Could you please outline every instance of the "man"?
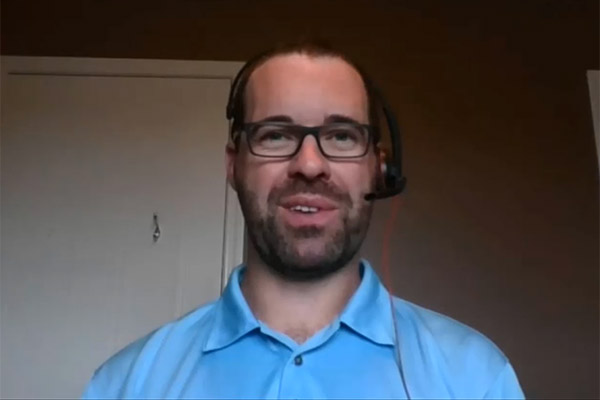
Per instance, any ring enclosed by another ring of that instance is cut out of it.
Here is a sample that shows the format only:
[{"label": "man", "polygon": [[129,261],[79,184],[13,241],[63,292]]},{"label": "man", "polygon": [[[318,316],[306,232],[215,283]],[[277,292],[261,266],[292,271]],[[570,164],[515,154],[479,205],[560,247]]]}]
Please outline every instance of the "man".
[{"label": "man", "polygon": [[514,370],[504,356],[486,337],[455,321],[397,298],[392,300],[367,261],[359,258],[358,251],[367,232],[373,204],[364,197],[377,189],[381,172],[374,95],[364,75],[340,53],[317,45],[298,45],[269,52],[252,63],[234,90],[232,109],[232,139],[226,150],[228,181],[237,192],[247,224],[250,243],[246,265],[235,269],[221,298],[161,328],[123,349],[97,370],[83,397],[91,398],[523,398]]}]

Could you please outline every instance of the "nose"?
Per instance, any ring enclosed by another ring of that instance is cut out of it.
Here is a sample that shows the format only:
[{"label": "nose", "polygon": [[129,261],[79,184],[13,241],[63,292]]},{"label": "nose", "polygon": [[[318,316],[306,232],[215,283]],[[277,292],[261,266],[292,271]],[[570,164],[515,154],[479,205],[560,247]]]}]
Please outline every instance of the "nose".
[{"label": "nose", "polygon": [[323,179],[327,180],[330,176],[330,169],[329,160],[322,154],[315,137],[309,135],[305,137],[297,154],[291,159],[288,169],[288,173],[289,177],[302,177],[307,180]]}]

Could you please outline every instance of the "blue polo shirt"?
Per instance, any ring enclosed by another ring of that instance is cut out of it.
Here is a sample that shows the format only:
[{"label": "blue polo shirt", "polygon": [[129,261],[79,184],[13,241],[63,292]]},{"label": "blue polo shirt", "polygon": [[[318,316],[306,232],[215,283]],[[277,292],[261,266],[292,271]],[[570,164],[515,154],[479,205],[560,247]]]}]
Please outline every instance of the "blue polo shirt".
[{"label": "blue polo shirt", "polygon": [[[223,294],[218,300],[203,306],[176,321],[169,323],[126,347],[103,364],[95,373],[84,394],[83,398],[186,398],[241,399],[289,398],[294,399],[337,398],[341,399],[426,398],[524,398],[516,376],[507,359],[495,345],[480,333],[456,321],[398,298],[393,299],[395,318],[393,317],[388,293],[369,264],[363,259],[360,269],[362,277],[359,287],[339,317],[301,345],[285,335],[275,331],[254,317],[241,292],[240,283],[246,267],[242,266],[235,269]],[[396,323],[399,351],[395,348],[394,319]]]}]

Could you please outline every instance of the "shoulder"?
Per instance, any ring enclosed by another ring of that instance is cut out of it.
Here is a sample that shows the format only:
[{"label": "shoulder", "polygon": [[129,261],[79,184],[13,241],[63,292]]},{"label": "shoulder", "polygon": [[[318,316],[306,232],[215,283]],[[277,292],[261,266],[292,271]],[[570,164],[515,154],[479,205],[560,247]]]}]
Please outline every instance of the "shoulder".
[{"label": "shoulder", "polygon": [[102,364],[95,372],[84,393],[84,398],[114,398],[131,397],[127,394],[135,393],[149,374],[158,372],[150,370],[160,361],[159,365],[169,365],[178,360],[193,346],[201,347],[204,343],[212,325],[216,300],[198,308],[176,320],[166,324],[128,345],[119,351]]},{"label": "shoulder", "polygon": [[507,360],[505,356],[493,342],[480,332],[454,319],[447,316],[398,298],[394,298],[394,303],[397,314],[402,320],[418,332],[424,340],[431,340],[435,342],[436,346],[448,356],[465,357],[469,351],[481,355],[485,354],[495,363],[503,364]]},{"label": "shoulder", "polygon": [[420,363],[432,369],[424,372],[431,378],[434,374],[444,383],[446,391],[454,397],[476,397],[483,398],[496,390],[496,386],[506,386],[507,382],[498,382],[503,379],[509,379],[509,390],[516,393],[515,397],[520,398],[522,394],[517,380],[506,356],[493,342],[480,332],[462,323],[444,315],[398,298],[394,298],[394,304],[403,350],[409,354],[401,356],[407,359],[409,364]]}]

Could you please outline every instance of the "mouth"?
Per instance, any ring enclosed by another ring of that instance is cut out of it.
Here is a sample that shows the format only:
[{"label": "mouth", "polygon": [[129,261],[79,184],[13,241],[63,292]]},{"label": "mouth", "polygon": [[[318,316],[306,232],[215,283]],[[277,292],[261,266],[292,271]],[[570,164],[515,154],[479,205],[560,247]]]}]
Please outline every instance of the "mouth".
[{"label": "mouth", "polygon": [[324,227],[332,222],[338,212],[338,207],[336,203],[328,199],[321,196],[309,195],[296,195],[283,199],[279,206],[282,211],[284,221],[291,227],[298,228],[310,226],[315,227]]},{"label": "mouth", "polygon": [[296,205],[298,206],[293,206],[289,208],[290,211],[299,212],[306,214],[310,214],[315,213],[320,211],[321,209],[317,207],[306,206]]}]

